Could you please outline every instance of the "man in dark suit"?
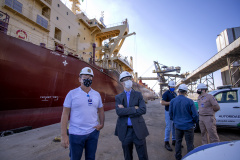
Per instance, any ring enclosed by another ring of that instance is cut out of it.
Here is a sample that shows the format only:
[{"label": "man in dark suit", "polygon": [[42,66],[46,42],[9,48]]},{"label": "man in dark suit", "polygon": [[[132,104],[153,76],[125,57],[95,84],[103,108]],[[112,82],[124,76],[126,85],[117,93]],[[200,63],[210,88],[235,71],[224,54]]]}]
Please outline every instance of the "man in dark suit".
[{"label": "man in dark suit", "polygon": [[146,106],[141,93],[133,90],[132,87],[132,76],[129,72],[125,71],[120,74],[120,78],[119,79],[124,88],[124,92],[123,92],[115,97],[116,103],[115,108],[116,106],[116,112],[118,116],[118,118],[115,131],[115,135],[118,136],[119,140],[122,142],[122,146],[125,160],[132,160],[133,158],[132,154],[133,148],[133,144],[135,145],[139,160],[148,160],[147,148],[146,143],[146,138],[149,134],[149,133],[142,115],[146,113]]}]

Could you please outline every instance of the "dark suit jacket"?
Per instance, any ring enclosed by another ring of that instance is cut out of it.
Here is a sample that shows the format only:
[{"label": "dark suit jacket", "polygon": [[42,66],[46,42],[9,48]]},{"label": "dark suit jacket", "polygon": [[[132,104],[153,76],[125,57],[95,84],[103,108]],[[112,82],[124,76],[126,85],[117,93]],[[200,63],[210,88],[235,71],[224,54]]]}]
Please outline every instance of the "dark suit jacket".
[{"label": "dark suit jacket", "polygon": [[[141,93],[133,90],[131,90],[130,98],[129,103],[129,107],[127,107],[127,99],[125,91],[115,97],[115,99],[116,105],[115,103],[116,111],[118,118],[115,131],[115,135],[119,137],[120,141],[123,141],[125,137],[127,130],[127,125],[128,117],[130,117],[132,123],[133,129],[138,139],[142,139],[149,135],[149,133],[142,115],[146,113],[146,106]],[[119,108],[118,105],[121,104],[125,107],[123,108]],[[135,106],[137,106],[140,108],[136,109],[135,110]]]}]

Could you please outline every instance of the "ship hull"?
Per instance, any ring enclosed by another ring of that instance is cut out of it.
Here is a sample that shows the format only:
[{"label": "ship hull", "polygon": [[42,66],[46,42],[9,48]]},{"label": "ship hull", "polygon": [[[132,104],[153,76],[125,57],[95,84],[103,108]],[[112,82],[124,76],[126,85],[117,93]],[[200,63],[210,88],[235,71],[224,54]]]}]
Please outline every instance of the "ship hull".
[{"label": "ship hull", "polygon": [[[1,76],[0,81],[0,131],[8,130],[26,126],[30,126],[34,128],[40,127],[60,122],[64,99],[68,92],[73,89],[79,87],[78,75],[80,70],[84,67],[92,67],[94,74],[92,88],[100,93],[104,106],[105,111],[115,108],[115,96],[123,91],[123,87],[118,81],[118,76],[120,75],[111,76],[110,71],[102,69],[94,65],[82,61],[75,57],[62,54],[55,51],[44,48],[22,40],[0,33],[0,72]],[[145,88],[135,82],[133,87],[140,91]]]}]

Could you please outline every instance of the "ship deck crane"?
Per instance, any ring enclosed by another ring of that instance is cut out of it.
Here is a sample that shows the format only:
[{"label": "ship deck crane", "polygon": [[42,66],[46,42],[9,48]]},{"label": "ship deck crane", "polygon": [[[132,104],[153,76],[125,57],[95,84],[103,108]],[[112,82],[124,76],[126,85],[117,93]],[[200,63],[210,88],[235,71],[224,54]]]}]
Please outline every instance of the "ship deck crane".
[{"label": "ship deck crane", "polygon": [[80,3],[79,0],[70,0],[68,1],[72,2],[72,8],[71,9],[74,14],[76,14],[76,11],[80,11],[79,12],[81,11],[79,7],[80,6],[76,6],[81,4]]},{"label": "ship deck crane", "polygon": [[136,33],[134,32],[123,36],[118,36],[120,37],[110,39],[109,42],[104,44],[104,46],[97,47],[95,48],[96,52],[98,50],[106,49],[110,49],[111,47],[111,43],[114,43],[124,38],[134,35],[136,35]]},{"label": "ship deck crane", "polygon": [[[98,51],[98,58],[97,62],[99,62],[102,64],[103,68],[108,69],[112,67],[118,68],[120,73],[120,67],[125,67],[125,70],[130,70],[128,71],[132,72],[132,63],[130,60],[130,63],[126,61],[126,58],[124,59],[121,58],[118,53],[119,48],[119,44],[123,42],[119,40],[124,40],[125,38],[136,34],[135,32],[121,36],[119,36],[115,38],[109,39],[109,42],[104,44],[103,46],[98,47],[94,48],[93,53],[93,57],[95,57],[95,51]],[[95,62],[95,59],[92,60]],[[131,56],[130,59],[131,60]]]}]

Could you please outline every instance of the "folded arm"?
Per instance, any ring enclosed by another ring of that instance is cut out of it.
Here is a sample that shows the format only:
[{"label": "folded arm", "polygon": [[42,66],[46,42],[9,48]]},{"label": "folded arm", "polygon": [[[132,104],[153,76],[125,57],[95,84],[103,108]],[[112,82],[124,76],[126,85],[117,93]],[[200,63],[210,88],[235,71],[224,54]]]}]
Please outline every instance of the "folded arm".
[{"label": "folded arm", "polygon": [[140,93],[138,100],[138,102],[139,106],[131,107],[129,108],[136,108],[136,113],[130,116],[131,117],[140,116],[144,114],[146,114],[146,107],[145,102],[142,95]]},{"label": "folded arm", "polygon": [[128,116],[133,114],[137,112],[136,111],[135,107],[132,107],[124,108],[121,101],[120,100],[118,96],[116,96],[115,99],[115,106],[116,112],[118,116]]}]

